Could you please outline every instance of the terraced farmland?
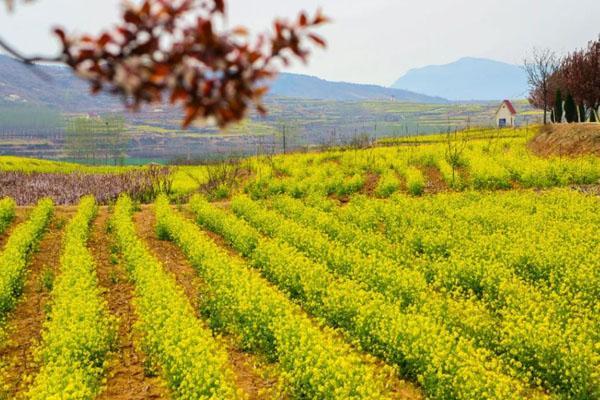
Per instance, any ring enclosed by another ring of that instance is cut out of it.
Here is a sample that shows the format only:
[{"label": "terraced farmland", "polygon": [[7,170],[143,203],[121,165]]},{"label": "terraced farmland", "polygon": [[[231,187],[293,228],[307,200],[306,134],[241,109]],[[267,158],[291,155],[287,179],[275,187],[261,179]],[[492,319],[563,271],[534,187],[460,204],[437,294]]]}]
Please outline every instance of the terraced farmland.
[{"label": "terraced farmland", "polygon": [[[563,159],[528,157],[521,138],[478,139],[464,146],[461,163],[452,167],[443,148],[460,142],[280,156],[272,160],[250,159],[246,173],[234,186],[208,194],[160,196],[144,205],[124,194],[108,205],[98,205],[92,196],[83,197],[77,205],[57,206],[48,198],[29,206],[18,206],[10,199],[0,200],[0,310],[1,318],[0,377],[3,398],[55,399],[306,399],[600,399],[600,198],[584,185],[597,185],[600,168],[595,156]],[[189,168],[198,184],[211,167]]]}]

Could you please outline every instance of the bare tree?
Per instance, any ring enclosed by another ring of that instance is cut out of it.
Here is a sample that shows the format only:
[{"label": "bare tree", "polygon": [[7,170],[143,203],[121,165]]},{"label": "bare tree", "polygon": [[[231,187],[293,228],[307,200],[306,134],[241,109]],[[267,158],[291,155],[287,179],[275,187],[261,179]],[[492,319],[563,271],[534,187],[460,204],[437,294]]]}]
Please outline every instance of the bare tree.
[{"label": "bare tree", "polygon": [[453,135],[449,129],[446,135],[446,141],[447,147],[445,150],[445,159],[452,169],[452,178],[451,187],[456,189],[456,177],[458,169],[464,165],[463,154],[467,146],[467,136],[464,131],[461,136],[455,128]]},{"label": "bare tree", "polygon": [[539,91],[542,97],[541,101],[544,109],[544,116],[543,123],[547,124],[547,114],[549,103],[549,94],[550,90],[549,85],[549,80],[558,69],[561,62],[554,52],[549,49],[540,49],[534,48],[531,55],[531,58],[524,61],[524,68],[528,76],[528,82],[532,93]]}]

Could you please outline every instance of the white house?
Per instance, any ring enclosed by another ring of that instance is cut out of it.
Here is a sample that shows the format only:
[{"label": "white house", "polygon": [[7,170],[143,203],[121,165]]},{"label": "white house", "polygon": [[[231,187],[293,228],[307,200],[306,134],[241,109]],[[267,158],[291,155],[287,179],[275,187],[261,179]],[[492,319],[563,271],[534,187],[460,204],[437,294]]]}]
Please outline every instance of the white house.
[{"label": "white house", "polygon": [[497,127],[501,128],[508,127],[515,127],[515,121],[517,113],[512,103],[508,100],[503,100],[496,113],[496,123]]}]

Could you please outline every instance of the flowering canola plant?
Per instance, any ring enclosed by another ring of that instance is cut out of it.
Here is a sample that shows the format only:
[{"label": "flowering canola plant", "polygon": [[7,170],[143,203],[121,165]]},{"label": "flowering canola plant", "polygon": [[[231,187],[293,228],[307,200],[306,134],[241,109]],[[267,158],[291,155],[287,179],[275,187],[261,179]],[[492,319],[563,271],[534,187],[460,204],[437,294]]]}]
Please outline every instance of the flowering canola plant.
[{"label": "flowering canola plant", "polygon": [[141,348],[151,363],[161,372],[169,387],[174,398],[194,400],[199,399],[235,399],[243,397],[240,390],[236,388],[226,352],[213,337],[211,331],[198,319],[182,289],[178,286],[175,280],[151,254],[146,246],[137,236],[132,219],[132,200],[123,194],[117,202],[111,224],[114,235],[135,286],[134,306],[138,319],[135,326],[142,334]]},{"label": "flowering canola plant", "polygon": [[209,293],[202,306],[214,327],[241,339],[245,349],[264,353],[270,360],[278,361],[285,393],[294,398],[337,399],[379,399],[388,398],[382,379],[371,365],[331,332],[316,325],[283,295],[242,262],[229,256],[191,222],[171,210],[165,197],[157,200],[156,209],[159,233],[173,240],[181,247],[207,284]]},{"label": "flowering canola plant", "polygon": [[96,213],[95,199],[89,195],[81,200],[77,213],[68,224],[64,235],[60,271],[51,291],[51,310],[44,324],[41,343],[35,351],[36,358],[41,366],[27,395],[29,399],[71,399],[92,400],[101,390],[108,357],[116,339],[116,320],[109,312],[96,276],[94,259],[86,245],[89,234],[90,224]]},{"label": "flowering canola plant", "polygon": [[423,386],[428,395],[433,398],[474,399],[503,399],[526,398],[530,389],[540,398],[544,397],[543,393],[527,388],[526,384],[513,377],[514,371],[490,352],[476,346],[469,338],[460,337],[432,318],[407,310],[386,300],[383,295],[365,290],[363,286],[354,281],[334,276],[325,265],[311,261],[289,245],[280,240],[265,239],[245,222],[226,212],[212,206],[201,197],[193,197],[189,204],[200,224],[222,235],[239,251],[250,258],[253,266],[261,271],[265,276],[316,316],[325,320],[331,325],[340,328],[360,344],[363,349],[378,357],[401,368],[403,374],[416,378]]},{"label": "flowering canola plant", "polygon": [[14,218],[15,214],[16,203],[10,198],[4,198],[0,200],[0,234],[2,234],[9,225]]},{"label": "flowering canola plant", "polygon": [[13,309],[22,290],[27,272],[27,267],[30,256],[35,250],[38,243],[51,217],[53,210],[53,202],[49,199],[42,199],[31,213],[27,221],[16,227],[7,241],[3,250],[0,254],[0,322],[6,318],[6,314]]}]

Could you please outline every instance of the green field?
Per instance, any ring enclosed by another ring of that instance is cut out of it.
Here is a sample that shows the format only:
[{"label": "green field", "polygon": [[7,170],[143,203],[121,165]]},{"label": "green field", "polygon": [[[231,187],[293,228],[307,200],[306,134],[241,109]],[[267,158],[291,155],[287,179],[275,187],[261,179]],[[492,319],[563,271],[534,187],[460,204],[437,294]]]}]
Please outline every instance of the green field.
[{"label": "green field", "polygon": [[[349,102],[279,98],[270,98],[266,101],[269,112],[265,117],[254,114],[223,131],[207,123],[198,123],[186,130],[181,130],[179,114],[174,110],[147,111],[122,115],[111,113],[90,118],[86,115],[62,115],[59,111],[43,108],[33,110],[22,107],[0,107],[0,154],[24,155],[68,161],[76,160],[91,164],[142,164],[149,161],[161,163],[182,159],[199,161],[236,154],[240,155],[265,154],[282,152],[285,135],[286,150],[345,145],[361,140],[372,140],[377,138],[422,135],[459,130],[471,127],[491,127],[498,102],[430,104],[419,104],[394,101],[359,101]],[[520,113],[516,122],[523,127],[540,122],[540,113],[524,101],[516,101],[515,105]],[[104,119],[114,128],[104,133]],[[111,141],[122,142],[115,150]],[[77,133],[83,135],[80,140],[73,140]],[[94,122],[99,122],[94,126],[87,126]]]}]

